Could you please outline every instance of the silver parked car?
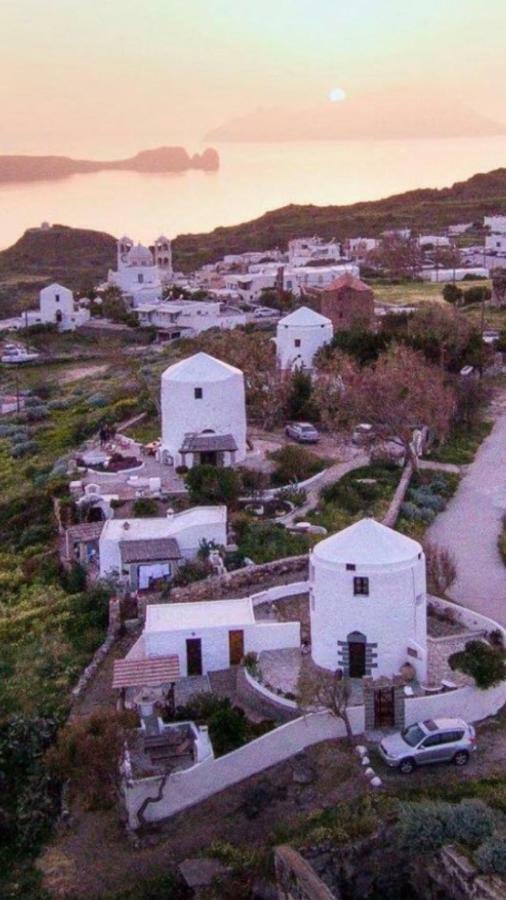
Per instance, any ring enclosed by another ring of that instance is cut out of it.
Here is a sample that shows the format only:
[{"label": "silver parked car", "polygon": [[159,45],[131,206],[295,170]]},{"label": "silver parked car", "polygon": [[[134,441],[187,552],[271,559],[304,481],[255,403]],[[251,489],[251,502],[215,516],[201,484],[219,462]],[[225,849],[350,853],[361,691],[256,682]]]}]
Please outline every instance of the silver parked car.
[{"label": "silver parked car", "polygon": [[320,435],[317,429],[312,424],[301,422],[293,422],[287,424],[285,428],[285,433],[286,435],[299,443],[316,443],[320,440]]},{"label": "silver parked car", "polygon": [[379,751],[384,761],[388,766],[398,768],[403,774],[409,774],[419,765],[440,762],[452,762],[459,767],[467,764],[471,753],[477,749],[475,728],[459,718],[438,718],[412,724],[400,732],[384,738],[379,745]]}]

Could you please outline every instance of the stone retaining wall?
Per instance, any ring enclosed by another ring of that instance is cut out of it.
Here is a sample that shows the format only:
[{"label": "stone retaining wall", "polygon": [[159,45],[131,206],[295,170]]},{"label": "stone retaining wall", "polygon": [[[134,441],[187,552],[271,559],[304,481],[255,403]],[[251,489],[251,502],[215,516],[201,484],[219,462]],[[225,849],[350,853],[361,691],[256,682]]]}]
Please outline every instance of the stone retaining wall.
[{"label": "stone retaining wall", "polygon": [[506,884],[504,879],[494,876],[482,875],[464,854],[453,845],[443,847],[434,863],[429,866],[429,877],[432,884],[456,900],[503,900],[506,895]]},{"label": "stone retaining wall", "polygon": [[276,883],[279,900],[339,900],[340,895],[332,892],[317,874],[310,864],[293,848],[284,844],[275,849],[275,861]]},{"label": "stone retaining wall", "polygon": [[172,589],[170,596],[170,602],[190,602],[248,596],[260,589],[283,584],[290,584],[295,580],[299,581],[308,579],[308,555],[303,555],[281,559],[260,565],[250,566],[219,576],[212,576],[184,587]]},{"label": "stone retaining wall", "polygon": [[413,467],[411,463],[407,463],[399,482],[387,512],[382,521],[383,525],[394,528],[403,502],[410,483],[413,472]]}]

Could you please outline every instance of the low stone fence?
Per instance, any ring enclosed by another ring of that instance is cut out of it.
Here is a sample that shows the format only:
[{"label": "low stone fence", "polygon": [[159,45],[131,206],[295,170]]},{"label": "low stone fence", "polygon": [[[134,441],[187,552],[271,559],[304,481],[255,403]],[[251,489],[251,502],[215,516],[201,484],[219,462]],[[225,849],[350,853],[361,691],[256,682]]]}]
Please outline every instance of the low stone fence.
[{"label": "low stone fence", "polygon": [[81,697],[99,667],[103,662],[117,638],[121,626],[120,613],[120,601],[116,598],[112,598],[109,602],[109,622],[107,634],[105,640],[95,652],[90,662],[83,671],[76,685],[72,691],[72,703]]},{"label": "low stone fence", "polygon": [[293,848],[285,844],[276,848],[275,855],[276,886],[279,900],[339,900],[338,894],[332,892],[317,874],[311,865]]},{"label": "low stone fence", "polygon": [[[147,798],[159,798],[145,807],[144,816],[146,821],[154,822],[166,819],[178,812],[200,802],[234,784],[288,759],[309,746],[325,740],[346,737],[345,723],[328,712],[324,711],[297,718],[252,741],[240,748],[217,759],[206,760],[187,769],[173,773],[168,776],[156,776],[138,780],[124,779],[123,792],[130,828],[135,829],[139,827],[137,812]],[[359,734],[364,731],[364,707],[354,707],[348,712],[353,733]]]},{"label": "low stone fence", "polygon": [[410,483],[413,472],[413,466],[409,462],[405,467],[387,512],[382,521],[383,525],[394,528],[403,502]]},{"label": "low stone fence", "polygon": [[252,589],[262,587],[269,588],[278,585],[291,584],[298,575],[297,581],[308,578],[308,556],[304,555],[290,557],[259,565],[248,566],[223,575],[213,576],[180,588],[176,588],[171,591],[170,598],[171,602],[191,602],[218,599],[233,598],[251,595]]},{"label": "low stone fence", "polygon": [[469,858],[453,845],[443,847],[429,867],[429,877],[431,884],[440,889],[447,896],[462,898],[462,900],[504,900],[506,888],[504,879],[494,876],[480,874]]}]

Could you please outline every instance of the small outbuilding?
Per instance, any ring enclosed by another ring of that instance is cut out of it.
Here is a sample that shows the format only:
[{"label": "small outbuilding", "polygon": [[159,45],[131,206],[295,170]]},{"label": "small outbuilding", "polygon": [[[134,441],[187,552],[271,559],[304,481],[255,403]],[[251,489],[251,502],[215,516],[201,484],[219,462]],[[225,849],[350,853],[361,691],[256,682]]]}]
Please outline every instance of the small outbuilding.
[{"label": "small outbuilding", "polygon": [[300,622],[256,621],[251,597],[236,599],[185,603],[153,604],[147,605],[145,626],[142,637],[144,657],[151,659],[158,657],[178,657],[181,676],[203,675],[211,671],[219,671],[240,663],[246,653],[300,647]]},{"label": "small outbuilding", "polygon": [[311,369],[315,355],[320,348],[332,340],[334,329],[330,319],[307,307],[303,306],[278,321],[276,341],[278,363],[281,369],[293,369],[298,368]]},{"label": "small outbuilding", "polygon": [[310,558],[310,618],[313,661],[320,667],[334,671],[340,668],[345,676],[360,678],[364,676],[395,676],[406,661],[411,663],[419,680],[425,680],[427,672],[426,570],[423,549],[419,543],[379,523],[371,518],[366,518],[323,540],[315,546]]}]

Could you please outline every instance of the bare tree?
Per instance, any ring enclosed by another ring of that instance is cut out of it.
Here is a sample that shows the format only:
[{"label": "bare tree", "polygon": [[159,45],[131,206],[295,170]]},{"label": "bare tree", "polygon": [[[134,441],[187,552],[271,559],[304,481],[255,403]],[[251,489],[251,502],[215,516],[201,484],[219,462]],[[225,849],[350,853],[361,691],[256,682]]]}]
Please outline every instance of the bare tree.
[{"label": "bare tree", "polygon": [[456,560],[453,554],[447,548],[442,547],[435,543],[427,541],[424,545],[424,550],[426,558],[426,567],[428,592],[436,596],[440,596],[444,597],[451,586],[455,581],[457,577],[457,571]]},{"label": "bare tree", "polygon": [[414,443],[414,430],[422,426],[429,427],[437,439],[443,439],[448,432],[455,407],[455,398],[453,390],[447,382],[445,374],[440,368],[426,362],[422,354],[402,345],[393,345],[387,352],[381,355],[375,365],[366,367],[345,387],[347,402],[354,412],[356,421],[365,421],[373,425],[376,438],[379,442],[389,441],[399,444],[404,450],[406,461],[410,460],[416,470],[418,459]]},{"label": "bare tree", "polygon": [[318,356],[316,361],[317,371],[317,377],[313,385],[312,400],[318,412],[320,421],[324,428],[332,432],[342,427],[349,426],[354,419],[354,407],[353,398],[355,394],[354,390],[359,380],[359,367],[351,357],[339,350],[334,349]]},{"label": "bare tree", "polygon": [[345,726],[348,740],[353,743],[353,735],[348,714],[348,704],[350,696],[350,683],[348,678],[344,677],[342,671],[338,669],[333,672],[322,669],[309,662],[304,660],[300,670],[297,685],[297,693],[300,706],[306,710],[324,708],[337,718],[342,720]]},{"label": "bare tree", "polygon": [[423,253],[415,237],[406,238],[395,233],[384,236],[379,247],[369,255],[368,261],[382,269],[384,273],[393,279],[416,278],[423,262]]}]

